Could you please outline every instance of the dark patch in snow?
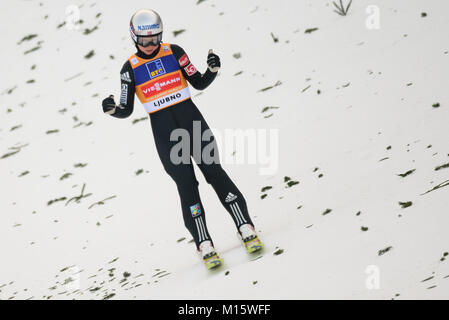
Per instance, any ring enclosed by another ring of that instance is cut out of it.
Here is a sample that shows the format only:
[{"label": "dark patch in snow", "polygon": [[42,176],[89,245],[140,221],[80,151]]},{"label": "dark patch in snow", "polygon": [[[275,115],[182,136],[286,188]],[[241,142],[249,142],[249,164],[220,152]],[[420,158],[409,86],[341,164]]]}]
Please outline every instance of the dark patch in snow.
[{"label": "dark patch in snow", "polygon": [[449,168],[449,163],[447,163],[436,167],[435,170],[436,171],[446,168]]},{"label": "dark patch in snow", "polygon": [[104,202],[108,200],[112,199],[116,197],[116,195],[111,196],[109,197],[94,203],[89,206],[88,209],[91,209],[93,206],[98,205],[102,205],[106,204]]},{"label": "dark patch in snow", "polygon": [[286,184],[286,188],[289,188],[295,185],[299,184],[299,181],[295,181],[290,178],[291,177],[286,176],[284,177],[284,181],[287,185]]},{"label": "dark patch in snow", "polygon": [[35,51],[39,50],[41,47],[40,45],[37,46],[32,48],[24,52],[24,55],[26,55]]},{"label": "dark patch in snow", "polygon": [[445,187],[449,185],[449,180],[447,180],[439,184],[430,190],[429,190],[422,194],[420,195],[423,195],[436,190],[440,188]]},{"label": "dark patch in snow", "polygon": [[392,246],[388,246],[390,247],[387,247],[378,251],[378,256],[380,256],[390,251],[390,249],[391,251],[393,247]]},{"label": "dark patch in snow", "polygon": [[23,37],[17,44],[19,45],[26,41],[30,41],[31,40],[38,36],[37,34],[30,34],[28,35]]},{"label": "dark patch in snow", "polygon": [[410,207],[412,204],[412,202],[410,201],[406,202],[398,202],[401,207],[404,208]]},{"label": "dark patch in snow", "polygon": [[261,89],[257,92],[263,92],[271,89],[282,84],[282,82],[281,81],[277,81],[273,86],[266,87],[262,89]]},{"label": "dark patch in snow", "polygon": [[28,170],[23,172],[17,177],[21,177],[26,175],[30,173]]},{"label": "dark patch in snow", "polygon": [[94,26],[96,27],[90,28],[92,29],[86,28],[83,33],[84,35],[88,35],[92,33],[93,32],[98,29],[98,26]]},{"label": "dark patch in snow", "polygon": [[74,174],[71,173],[66,173],[60,177],[59,180],[63,180],[68,178],[72,175]]},{"label": "dark patch in snow", "polygon": [[342,16],[346,16],[352,3],[352,0],[350,0],[347,6],[345,7],[342,1],[343,0],[340,0],[339,2],[339,6],[334,0],[333,3],[335,7],[337,9],[333,11],[336,12],[336,13]]},{"label": "dark patch in snow", "polygon": [[139,119],[134,119],[132,122],[132,124],[135,124],[141,121],[145,121],[149,119],[148,118],[146,115],[146,117],[138,118]]},{"label": "dark patch in snow", "polygon": [[279,255],[283,253],[284,251],[284,250],[280,248],[276,250],[273,254],[275,255]]},{"label": "dark patch in snow", "polygon": [[176,37],[181,34],[185,32],[187,30],[185,29],[179,29],[181,30],[177,30],[173,31],[173,36]]},{"label": "dark patch in snow", "polygon": [[92,50],[84,56],[85,59],[89,59],[93,57],[95,53],[94,50]]},{"label": "dark patch in snow", "polygon": [[16,154],[21,151],[22,148],[28,145],[28,144],[24,145],[15,147],[17,146],[15,146],[8,148],[11,149],[15,150],[15,151],[7,153],[3,155],[2,156],[0,159],[3,159],[11,156],[15,154]]},{"label": "dark patch in snow", "polygon": [[309,34],[318,30],[318,28],[308,28],[310,29],[306,29],[305,32],[307,34]]},{"label": "dark patch in snow", "polygon": [[73,197],[68,200],[65,205],[66,207],[71,201],[75,201],[76,203],[80,203],[80,201],[84,198],[88,197],[92,195],[92,193],[87,193],[89,194],[84,195],[84,190],[86,185],[84,182],[81,192],[82,193],[78,196]]},{"label": "dark patch in snow", "polygon": [[274,187],[270,186],[266,186],[262,188],[261,191],[262,192],[266,192],[266,191],[271,189]]},{"label": "dark patch in snow", "polygon": [[405,177],[411,174],[415,171],[417,170],[415,169],[411,169],[413,170],[408,170],[408,171],[402,174],[396,174],[401,177]]},{"label": "dark patch in snow", "polygon": [[22,125],[16,125],[18,126],[14,126],[9,130],[12,131],[13,131],[22,127]]}]

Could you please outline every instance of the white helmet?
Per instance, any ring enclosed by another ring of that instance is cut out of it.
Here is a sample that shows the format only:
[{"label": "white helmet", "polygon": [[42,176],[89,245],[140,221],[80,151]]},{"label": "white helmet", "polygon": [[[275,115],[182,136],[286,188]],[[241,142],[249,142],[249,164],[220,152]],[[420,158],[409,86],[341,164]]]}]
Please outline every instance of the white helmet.
[{"label": "white helmet", "polygon": [[132,40],[137,44],[146,47],[150,45],[156,46],[162,41],[162,37],[163,27],[162,21],[158,13],[150,9],[142,9],[133,14],[130,21],[130,32]]}]

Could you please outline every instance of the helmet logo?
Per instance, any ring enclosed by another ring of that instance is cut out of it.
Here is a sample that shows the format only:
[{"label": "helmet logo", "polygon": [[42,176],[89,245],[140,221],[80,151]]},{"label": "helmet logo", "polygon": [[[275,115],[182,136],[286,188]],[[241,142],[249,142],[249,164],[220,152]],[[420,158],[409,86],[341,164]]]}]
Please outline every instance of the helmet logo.
[{"label": "helmet logo", "polygon": [[137,26],[138,31],[144,31],[146,30],[159,28],[161,26],[158,24],[153,24],[151,25],[141,25]]},{"label": "helmet logo", "polygon": [[137,36],[135,35],[133,26],[131,24],[130,29],[130,31],[132,39],[136,42],[137,40]]}]

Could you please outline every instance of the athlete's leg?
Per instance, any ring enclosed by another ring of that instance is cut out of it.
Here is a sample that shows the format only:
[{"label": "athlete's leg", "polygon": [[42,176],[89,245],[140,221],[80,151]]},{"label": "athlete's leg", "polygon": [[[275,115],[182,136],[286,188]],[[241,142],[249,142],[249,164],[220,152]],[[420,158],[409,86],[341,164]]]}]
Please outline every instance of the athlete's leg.
[{"label": "athlete's leg", "polygon": [[220,201],[231,216],[237,228],[244,224],[249,224],[254,225],[249,215],[245,198],[237,187],[224,170],[220,164],[207,164],[203,163],[197,164],[204,175],[206,180],[214,189]]},{"label": "athlete's leg", "polygon": [[186,163],[175,164],[170,157],[170,151],[177,141],[170,141],[171,132],[179,126],[169,108],[157,112],[151,115],[151,122],[154,139],[157,150],[165,171],[170,175],[176,184],[180,198],[184,221],[186,227],[192,236],[198,249],[201,242],[208,240],[212,241],[206,226],[205,214],[198,190],[198,182],[195,176],[192,162]]},{"label": "athlete's leg", "polygon": [[[212,185],[218,197],[222,204],[231,216],[238,230],[241,225],[248,224],[254,225],[249,215],[246,202],[244,197],[237,187],[224,170],[219,162],[219,157],[217,145],[214,137],[207,123],[195,105],[192,103],[183,107],[183,113],[182,126],[188,130],[193,137],[194,131],[200,129],[202,138],[204,132],[208,130],[207,134],[209,141],[200,139],[201,147],[201,151],[199,155],[195,146],[191,144],[191,151],[196,163],[204,175],[207,182]],[[201,154],[206,150],[207,157]],[[199,142],[193,140],[193,144]]]}]

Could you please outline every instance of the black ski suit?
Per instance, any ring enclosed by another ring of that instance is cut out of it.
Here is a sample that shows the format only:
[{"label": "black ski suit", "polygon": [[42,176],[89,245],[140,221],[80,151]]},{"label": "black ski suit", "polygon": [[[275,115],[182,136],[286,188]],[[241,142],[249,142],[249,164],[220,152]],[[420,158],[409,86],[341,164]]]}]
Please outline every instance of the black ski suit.
[{"label": "black ski suit", "polygon": [[[165,170],[176,183],[179,194],[185,226],[191,234],[198,249],[201,242],[208,240],[212,240],[206,225],[205,210],[199,195],[198,182],[195,176],[192,162],[175,164],[171,161],[170,154],[172,147],[176,145],[179,141],[171,141],[170,136],[173,130],[182,128],[188,131],[190,139],[190,152],[189,161],[193,157],[208,183],[213,187],[219,199],[232,218],[237,228],[246,223],[253,224],[248,213],[246,202],[242,194],[224,170],[219,162],[215,139],[212,135],[209,141],[201,141],[201,153],[208,144],[208,150],[214,143],[211,154],[215,160],[212,164],[201,160],[193,145],[193,127],[200,125],[202,135],[209,127],[202,115],[192,100],[188,99],[168,107],[149,114],[156,148]],[[112,117],[125,118],[132,114],[136,89],[135,79],[129,59],[124,65],[121,71],[121,83],[122,87],[120,103]],[[171,44],[171,49],[185,78],[195,89],[202,90],[208,87],[216,77],[216,73],[211,72],[208,68],[204,75],[195,69],[186,71],[180,64],[188,58],[183,49],[177,45]],[[161,49],[161,44],[152,55],[147,55],[139,50],[135,55],[150,62],[156,56]]]}]

